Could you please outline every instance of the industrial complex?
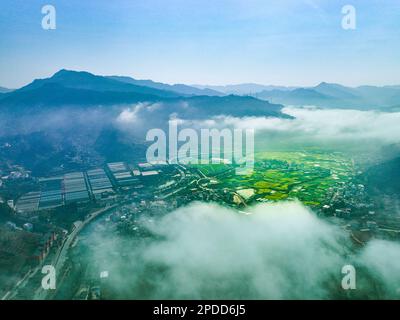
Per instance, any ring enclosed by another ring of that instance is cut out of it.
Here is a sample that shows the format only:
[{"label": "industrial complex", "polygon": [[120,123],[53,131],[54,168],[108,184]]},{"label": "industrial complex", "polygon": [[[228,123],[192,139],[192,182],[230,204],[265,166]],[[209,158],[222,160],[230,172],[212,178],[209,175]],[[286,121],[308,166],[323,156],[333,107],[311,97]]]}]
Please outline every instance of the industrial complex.
[{"label": "industrial complex", "polygon": [[143,183],[152,182],[159,177],[159,165],[153,165],[149,163],[141,163],[136,166],[131,166],[124,162],[116,162],[112,163],[107,163],[105,167],[92,169],[85,172],[70,172],[60,176],[39,178],[40,191],[29,192],[21,196],[17,201],[15,205],[15,209],[18,214],[25,215],[29,215],[41,210],[46,210],[74,203],[80,205],[88,203],[92,201],[98,202],[107,201],[111,201],[118,191],[134,188],[139,188],[143,187]]}]

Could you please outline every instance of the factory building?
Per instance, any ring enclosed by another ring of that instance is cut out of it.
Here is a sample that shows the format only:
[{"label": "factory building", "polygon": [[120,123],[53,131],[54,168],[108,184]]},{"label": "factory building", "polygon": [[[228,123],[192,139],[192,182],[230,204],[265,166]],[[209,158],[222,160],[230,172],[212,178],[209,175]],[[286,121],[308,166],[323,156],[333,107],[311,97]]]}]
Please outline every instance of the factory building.
[{"label": "factory building", "polygon": [[165,163],[139,163],[137,167],[131,167],[124,162],[116,162],[112,163],[108,163],[105,168],[98,168],[89,170],[86,172],[72,172],[59,176],[39,179],[40,191],[30,192],[20,197],[16,203],[15,208],[17,213],[23,216],[28,216],[42,210],[52,209],[57,207],[74,203],[82,204],[87,203],[93,200],[99,203],[109,203],[113,201],[117,198],[116,189],[123,190],[133,188],[137,189],[148,183],[157,183],[160,177],[160,173],[169,168]]},{"label": "factory building", "polygon": [[39,205],[39,209],[48,209],[63,205],[62,186],[62,177],[54,177],[41,179],[40,180],[41,191]]},{"label": "factory building", "polygon": [[87,171],[87,175],[90,186],[91,192],[95,200],[100,200],[106,196],[114,193],[111,182],[105,171],[102,169],[95,169]]},{"label": "factory building", "polygon": [[57,235],[55,231],[51,231],[51,232],[46,233],[41,239],[37,248],[32,257],[37,263],[41,263],[47,256],[50,250],[55,243],[57,239]]},{"label": "factory building", "polygon": [[137,177],[135,177],[133,172],[130,169],[126,163],[122,162],[117,162],[115,163],[109,163],[108,162],[107,167],[113,179],[116,186],[119,187],[125,187],[130,186],[137,185],[139,181]]},{"label": "factory building", "polygon": [[19,198],[16,204],[16,210],[18,214],[27,215],[37,212],[39,209],[39,204],[41,193],[39,192],[30,192],[26,194]]},{"label": "factory building", "polygon": [[141,173],[142,175],[141,179],[144,185],[151,184],[155,184],[159,182],[160,176],[158,171],[154,170],[150,170],[148,171],[144,171]]},{"label": "factory building", "polygon": [[138,163],[138,167],[139,167],[141,171],[146,171],[153,170],[153,165],[150,163]]},{"label": "factory building", "polygon": [[85,177],[83,172],[74,172],[72,173],[64,174],[63,185],[65,196],[65,204],[76,203],[84,203],[90,200],[87,186]]}]

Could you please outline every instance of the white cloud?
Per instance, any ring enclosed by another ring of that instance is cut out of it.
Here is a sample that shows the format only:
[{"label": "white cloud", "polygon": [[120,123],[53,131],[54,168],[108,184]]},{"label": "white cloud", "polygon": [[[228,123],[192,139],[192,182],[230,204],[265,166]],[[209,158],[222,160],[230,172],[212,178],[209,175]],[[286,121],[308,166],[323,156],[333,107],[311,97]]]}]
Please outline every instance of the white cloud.
[{"label": "white cloud", "polygon": [[[354,249],[349,235],[335,225],[322,220],[298,202],[264,204],[248,209],[253,215],[241,215],[234,210],[215,204],[195,203],[155,219],[148,227],[155,237],[150,240],[122,238],[106,230],[95,229],[87,240],[91,244],[89,262],[110,272],[110,283],[116,298],[153,299],[212,299],[216,298],[235,299],[239,298],[270,299],[281,299],[375,298],[388,298],[398,297],[397,286],[400,263],[400,245],[387,241],[373,241],[365,248]],[[357,285],[360,290],[345,291],[341,289],[342,266],[353,263],[357,271]],[[104,224],[99,224],[99,228],[104,228]]]},{"label": "white cloud", "polygon": [[[370,271],[371,276],[378,280],[380,284],[391,297],[400,297],[400,244],[395,242],[380,240],[374,240],[368,244],[360,256],[360,264]],[[363,287],[368,287],[368,284],[362,283]]]},{"label": "white cloud", "polygon": [[131,124],[136,123],[139,119],[138,114],[142,108],[146,107],[146,105],[142,103],[139,103],[129,108],[125,108],[118,116],[116,120],[118,122],[116,123],[125,124]]},{"label": "white cloud", "polygon": [[199,127],[203,126],[207,127],[211,125],[226,126],[230,126],[243,129],[252,128],[257,132],[265,135],[266,134],[282,135],[282,139],[289,139],[292,137],[298,140],[303,139],[309,141],[318,141],[326,142],[335,141],[354,142],[369,141],[384,143],[396,143],[400,142],[400,132],[399,128],[400,118],[400,113],[390,113],[386,112],[333,109],[304,108],[286,107],[282,111],[296,119],[288,119],[268,117],[243,117],[221,116],[210,119],[206,121],[194,121]]}]

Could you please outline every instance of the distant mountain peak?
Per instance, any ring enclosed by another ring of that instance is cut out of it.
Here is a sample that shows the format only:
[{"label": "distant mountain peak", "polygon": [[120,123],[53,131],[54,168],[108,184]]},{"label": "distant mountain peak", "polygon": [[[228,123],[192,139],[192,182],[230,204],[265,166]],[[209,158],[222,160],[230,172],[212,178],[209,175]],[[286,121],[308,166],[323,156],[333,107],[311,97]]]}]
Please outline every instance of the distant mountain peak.
[{"label": "distant mountain peak", "polygon": [[53,76],[60,75],[71,72],[76,72],[74,71],[73,71],[65,69],[60,69],[60,70],[53,74]]},{"label": "distant mountain peak", "polygon": [[105,78],[111,79],[125,83],[143,86],[156,89],[170,91],[183,95],[196,95],[217,96],[221,96],[224,94],[218,91],[206,88],[198,88],[194,86],[191,86],[183,84],[172,84],[172,85],[154,81],[150,80],[139,80],[131,77],[123,76],[109,76]]},{"label": "distant mountain peak", "polygon": [[337,87],[345,88],[344,86],[336,83],[331,83],[323,81],[324,82],[319,83],[315,88],[328,87],[334,87],[339,88]]},{"label": "distant mountain peak", "polygon": [[4,87],[0,87],[0,93],[7,93],[13,91],[15,90],[13,89],[6,88]]},{"label": "distant mountain peak", "polygon": [[[105,100],[122,101],[135,101],[146,96],[151,96],[163,98],[176,98],[182,95],[172,91],[157,89],[145,86],[137,85],[126,83],[105,77],[96,75],[85,71],[76,71],[61,69],[48,78],[42,79],[36,79],[29,84],[11,93],[15,96],[23,92],[31,92],[33,101],[34,91],[40,96],[40,102],[50,101],[50,95],[48,100],[42,92],[48,91],[52,95],[57,95],[57,101],[62,101],[61,93],[70,94],[75,90],[76,95],[85,95],[85,101],[99,102],[100,96],[109,95]],[[29,101],[17,98],[18,102],[29,104]],[[2,102],[6,98],[11,101],[14,97],[7,97],[3,96]],[[70,97],[65,97],[65,101],[72,101]],[[69,90],[62,90],[62,88],[67,89]]]},{"label": "distant mountain peak", "polygon": [[102,76],[97,76],[92,73],[85,71],[78,71],[63,69],[62,69],[53,74],[53,76],[49,78],[52,79],[54,79],[68,77],[82,77],[93,78],[100,77]]}]

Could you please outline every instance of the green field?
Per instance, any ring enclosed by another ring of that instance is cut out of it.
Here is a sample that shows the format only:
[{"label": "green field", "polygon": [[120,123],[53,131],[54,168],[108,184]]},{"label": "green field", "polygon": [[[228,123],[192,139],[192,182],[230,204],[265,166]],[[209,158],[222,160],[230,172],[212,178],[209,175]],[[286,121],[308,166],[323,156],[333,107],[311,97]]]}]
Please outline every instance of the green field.
[{"label": "green field", "polygon": [[[291,199],[298,199],[307,205],[318,207],[329,203],[334,196],[338,188],[342,188],[352,179],[354,170],[352,160],[341,153],[333,153],[313,151],[296,152],[265,152],[256,154],[255,159],[255,167],[253,173],[248,175],[235,175],[233,172],[228,175],[222,175],[218,178],[219,182],[214,188],[227,188],[231,190],[254,189],[254,194],[246,201],[249,203],[256,201],[277,201]],[[223,170],[220,166],[213,168],[213,165],[199,166],[203,173],[209,176]]]}]

